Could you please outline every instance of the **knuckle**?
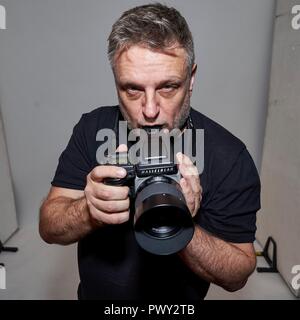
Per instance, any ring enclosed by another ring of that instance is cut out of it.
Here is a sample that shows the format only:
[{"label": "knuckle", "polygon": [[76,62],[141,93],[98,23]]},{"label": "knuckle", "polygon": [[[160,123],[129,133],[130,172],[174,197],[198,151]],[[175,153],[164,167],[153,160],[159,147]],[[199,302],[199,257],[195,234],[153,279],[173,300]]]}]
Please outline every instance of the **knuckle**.
[{"label": "knuckle", "polygon": [[106,212],[110,212],[111,213],[115,211],[115,207],[114,203],[110,202],[107,202],[105,205]]},{"label": "knuckle", "polygon": [[120,219],[119,215],[113,215],[115,216],[111,216],[110,219],[111,224],[120,224]]},{"label": "knuckle", "polygon": [[107,224],[112,224],[110,217],[108,215],[101,213],[100,217],[99,215],[99,220],[104,223]]},{"label": "knuckle", "polygon": [[91,202],[91,198],[93,194],[93,190],[89,187],[86,187],[85,191],[84,189],[84,193],[86,198],[89,203]]},{"label": "knuckle", "polygon": [[105,166],[100,165],[98,166],[97,166],[94,168],[95,172],[94,170],[95,175],[100,176],[104,173],[102,172],[105,171]]},{"label": "knuckle", "polygon": [[114,216],[109,213],[108,214],[105,210],[101,211],[103,210],[99,211],[98,219],[102,222],[106,224],[114,224]]},{"label": "knuckle", "polygon": [[106,212],[110,212],[110,213],[114,211],[113,208],[112,204],[108,202],[106,204],[105,202],[105,207],[104,208]]},{"label": "knuckle", "polygon": [[121,223],[122,223],[126,222],[129,218],[129,211],[127,211],[129,210],[125,211],[121,214],[123,215],[120,215],[120,219]]},{"label": "knuckle", "polygon": [[113,217],[114,221],[115,224],[119,224],[123,223],[127,221],[129,217],[129,211],[125,211],[119,214],[117,214]]},{"label": "knuckle", "polygon": [[105,200],[109,200],[110,199],[112,195],[111,196],[111,191],[106,189],[100,189],[99,191],[99,195],[101,199]]},{"label": "knuckle", "polygon": [[99,166],[97,166],[89,173],[88,178],[91,180],[93,180],[93,176],[94,177],[98,176]]},{"label": "knuckle", "polygon": [[118,215],[115,217],[115,224],[121,224],[123,221],[122,216]]},{"label": "knuckle", "polygon": [[191,188],[188,187],[186,191],[187,194],[190,198],[192,196],[192,192]]},{"label": "knuckle", "polygon": [[191,198],[189,198],[188,203],[192,206],[194,206],[194,200]]},{"label": "knuckle", "polygon": [[96,166],[91,172],[91,180],[101,180],[104,175],[106,171],[106,166],[100,165],[98,166]]},{"label": "knuckle", "polygon": [[200,194],[201,193],[201,189],[199,185],[196,185],[195,190],[196,194]]},{"label": "knuckle", "polygon": [[88,188],[87,186],[84,190],[84,195],[85,193],[86,198],[90,198],[89,197],[91,193],[89,186]]},{"label": "knuckle", "polygon": [[124,186],[124,198],[126,198],[129,194],[129,187],[128,186]]}]

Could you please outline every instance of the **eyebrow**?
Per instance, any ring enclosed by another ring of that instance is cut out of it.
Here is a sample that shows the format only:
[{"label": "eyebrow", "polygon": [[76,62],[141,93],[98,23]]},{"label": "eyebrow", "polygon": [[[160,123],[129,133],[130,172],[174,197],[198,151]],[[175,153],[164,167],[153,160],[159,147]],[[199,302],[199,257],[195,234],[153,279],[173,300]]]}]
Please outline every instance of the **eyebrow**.
[{"label": "eyebrow", "polygon": [[[164,80],[160,81],[157,85],[158,88],[160,88],[166,85],[171,84],[180,85],[185,82],[186,78],[184,79],[180,79],[177,77],[171,77],[171,78]],[[137,89],[143,89],[143,86],[130,80],[128,81],[124,80],[126,81],[119,81],[117,85],[124,89],[128,88],[133,87]]]}]

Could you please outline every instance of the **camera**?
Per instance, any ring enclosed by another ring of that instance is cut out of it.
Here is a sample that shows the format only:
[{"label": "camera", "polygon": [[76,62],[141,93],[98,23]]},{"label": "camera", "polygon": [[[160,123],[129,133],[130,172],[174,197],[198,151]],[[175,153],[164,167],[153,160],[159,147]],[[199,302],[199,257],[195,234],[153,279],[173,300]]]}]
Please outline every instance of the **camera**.
[{"label": "camera", "polygon": [[179,183],[181,176],[174,159],[174,147],[176,139],[171,140],[168,134],[163,135],[158,128],[144,129],[144,136],[139,135],[139,143],[136,143],[128,152],[117,152],[109,156],[109,164],[120,166],[126,169],[127,175],[123,179],[111,178],[106,178],[105,183],[111,185],[127,185],[130,189],[130,200],[134,202],[134,214],[133,221],[135,238],[139,245],[145,250],[153,254],[160,255],[169,255],[177,252],[184,248],[192,238],[194,233],[194,223],[190,212],[187,205]]}]

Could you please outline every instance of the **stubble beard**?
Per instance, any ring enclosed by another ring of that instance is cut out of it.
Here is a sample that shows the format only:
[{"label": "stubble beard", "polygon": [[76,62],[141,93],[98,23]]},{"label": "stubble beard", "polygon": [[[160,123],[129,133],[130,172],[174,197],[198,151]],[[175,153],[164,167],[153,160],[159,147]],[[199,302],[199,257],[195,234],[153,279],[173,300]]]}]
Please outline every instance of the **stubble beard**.
[{"label": "stubble beard", "polygon": [[174,119],[173,128],[182,129],[185,124],[187,119],[188,119],[190,112],[190,96],[187,94],[184,101],[179,113]]}]

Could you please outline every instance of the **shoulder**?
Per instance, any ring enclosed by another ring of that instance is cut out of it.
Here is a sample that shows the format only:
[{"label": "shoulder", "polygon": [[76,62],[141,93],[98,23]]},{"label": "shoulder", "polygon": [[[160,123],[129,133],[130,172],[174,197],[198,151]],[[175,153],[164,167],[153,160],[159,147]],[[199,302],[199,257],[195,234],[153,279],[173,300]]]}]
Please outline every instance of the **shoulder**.
[{"label": "shoulder", "polygon": [[83,114],[82,117],[83,122],[90,125],[95,124],[93,125],[98,125],[102,124],[104,125],[108,125],[113,122],[112,121],[115,116],[119,113],[119,107],[120,106],[117,105],[113,106],[101,106],[96,108],[89,112]]},{"label": "shoulder", "polygon": [[119,115],[119,106],[101,106],[81,115],[79,122],[75,126],[73,130],[73,136],[77,142],[77,145],[81,145],[84,146],[84,152],[88,157],[93,167],[97,165],[96,158],[96,151],[99,146],[99,143],[96,138],[98,132],[102,129],[115,129],[116,121],[115,121]]},{"label": "shoulder", "polygon": [[239,152],[245,148],[245,144],[238,138],[222,126],[213,120],[203,114],[199,112],[192,108],[191,114],[194,126],[197,129],[203,129],[206,143],[206,147],[207,147],[215,152],[221,152],[224,150],[235,152]]},{"label": "shoulder", "polygon": [[193,124],[196,129],[202,129],[204,132],[204,151],[206,166],[213,164],[223,167],[224,170],[229,169],[239,156],[246,148],[245,144],[238,138],[218,123],[199,112],[193,109],[192,108],[191,113]]},{"label": "shoulder", "polygon": [[197,111],[192,108],[191,113],[193,124],[195,128],[204,130],[204,169],[201,176],[201,180],[206,190],[212,192],[216,189],[229,174],[237,170],[241,161],[247,166],[253,166],[251,156],[249,155],[245,145],[242,141],[218,123]]},{"label": "shoulder", "polygon": [[94,109],[89,112],[82,114],[79,121],[74,128],[76,132],[82,135],[86,136],[86,139],[94,138],[97,133],[100,129],[107,128],[114,129],[115,120],[119,113],[119,108],[116,104],[116,106],[102,106]]}]

